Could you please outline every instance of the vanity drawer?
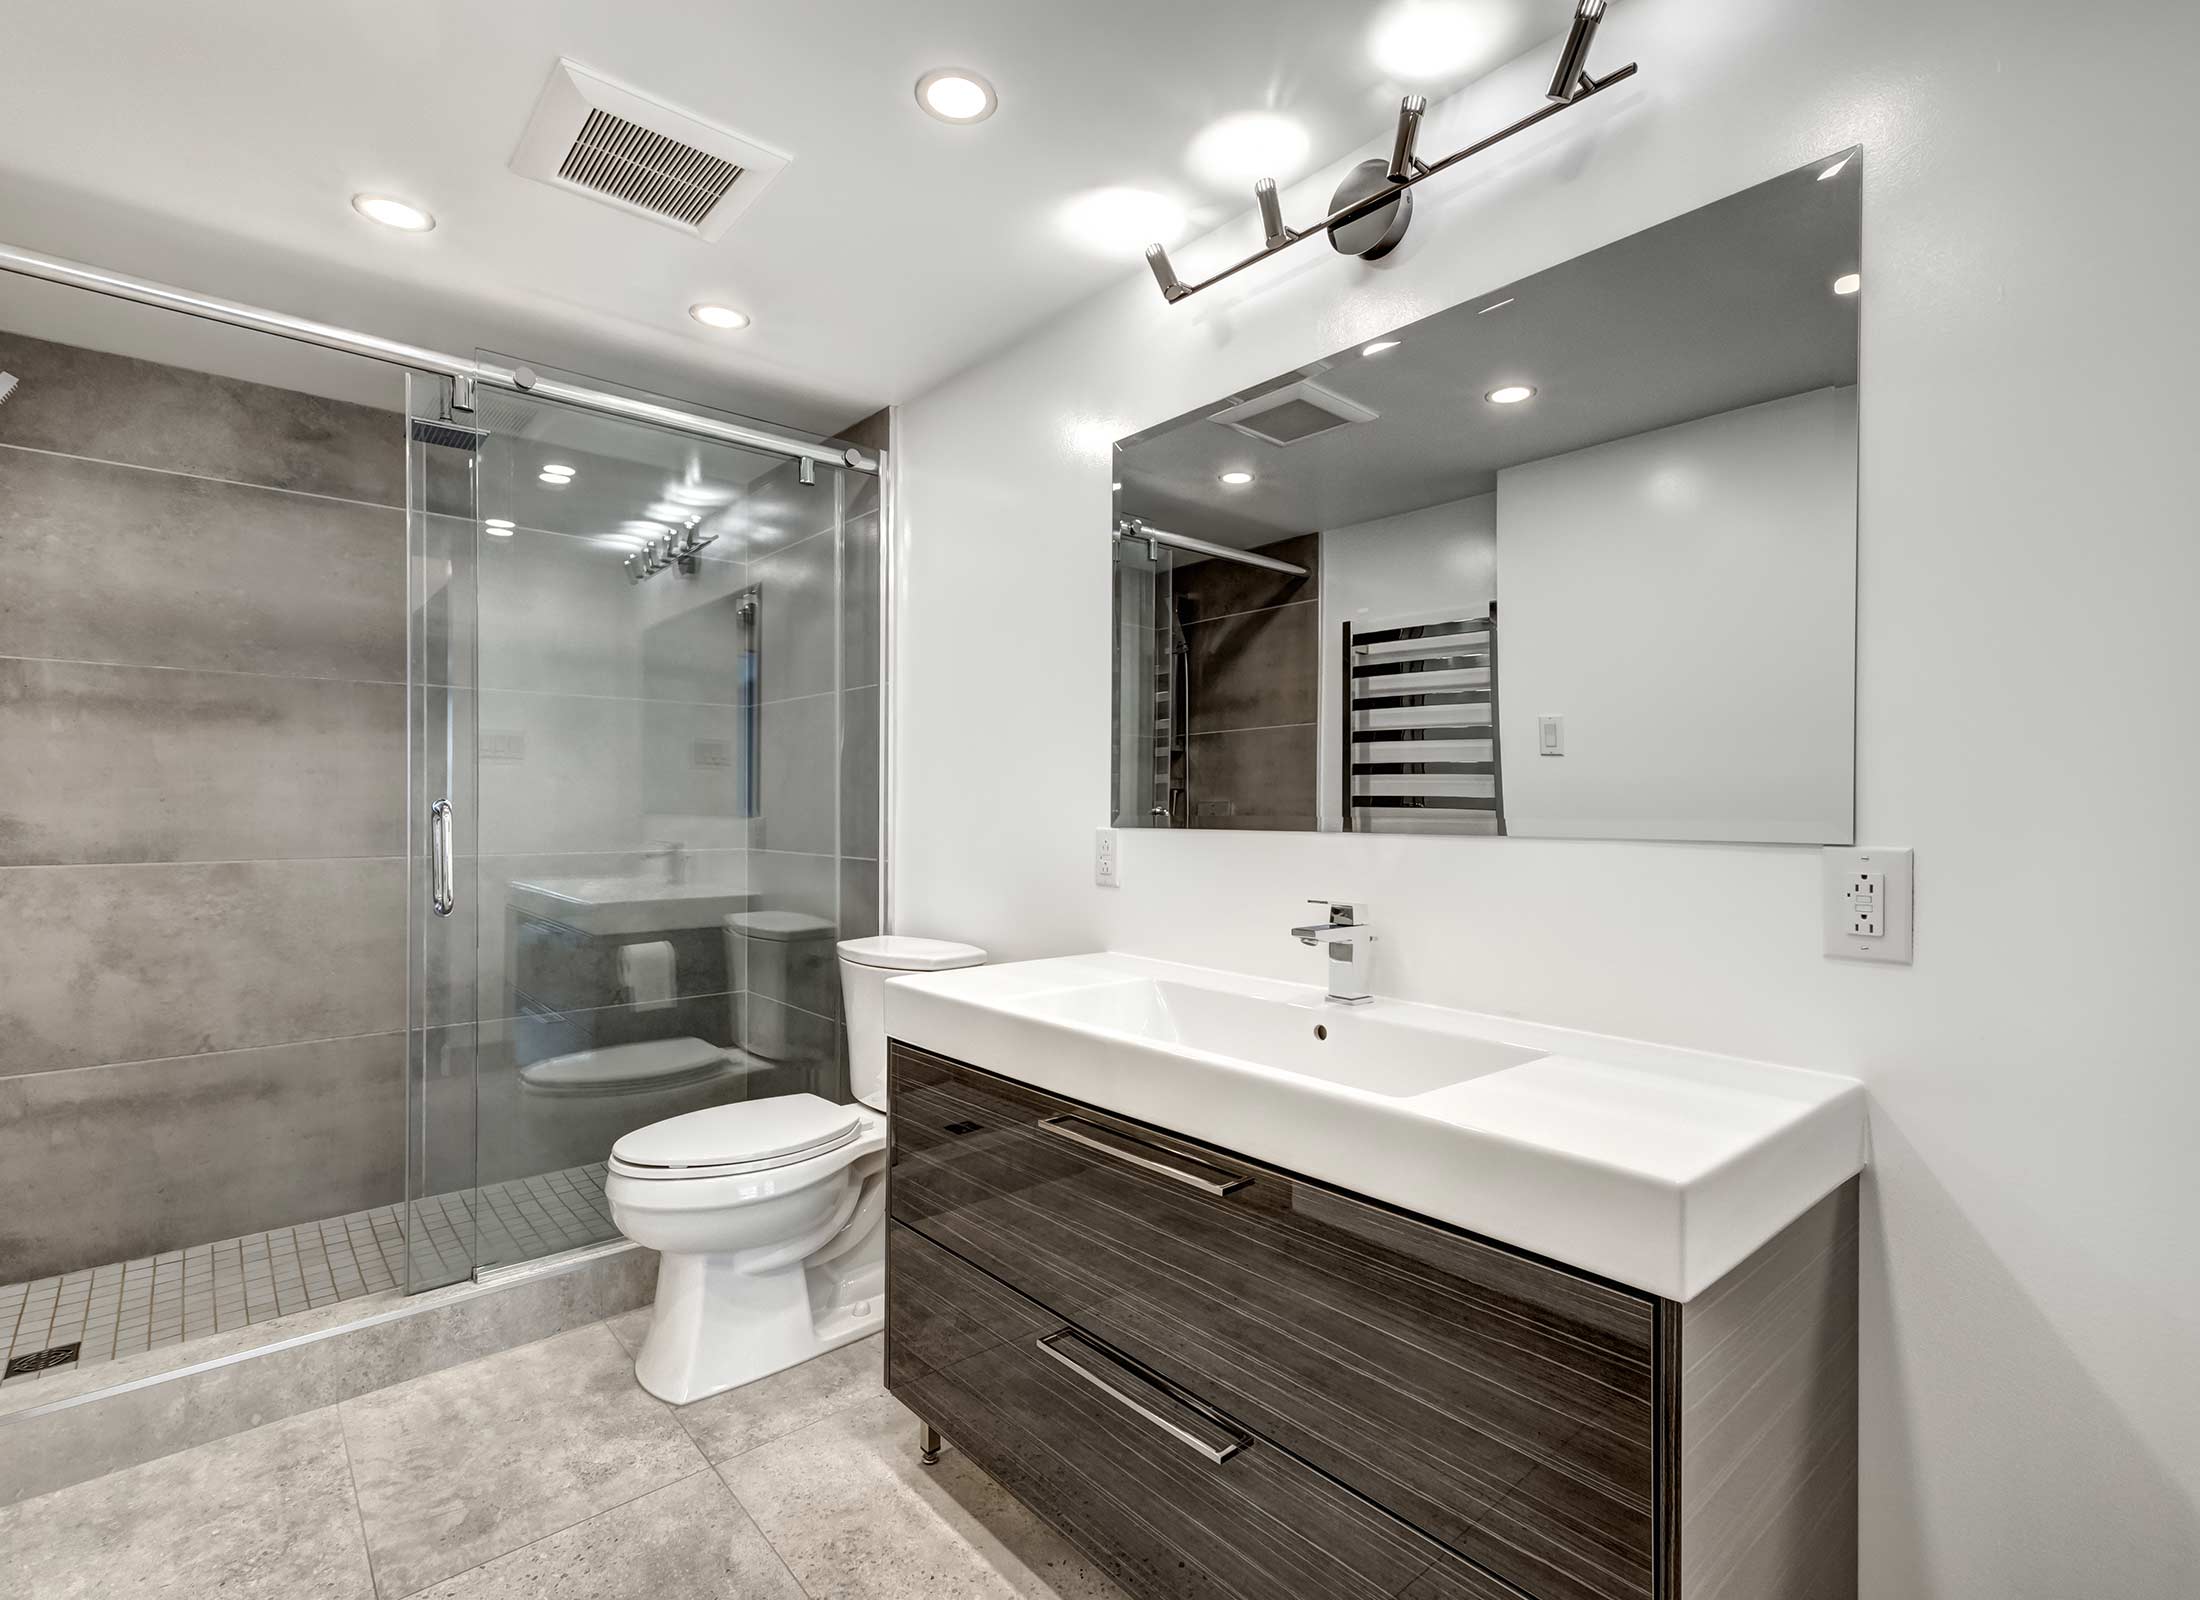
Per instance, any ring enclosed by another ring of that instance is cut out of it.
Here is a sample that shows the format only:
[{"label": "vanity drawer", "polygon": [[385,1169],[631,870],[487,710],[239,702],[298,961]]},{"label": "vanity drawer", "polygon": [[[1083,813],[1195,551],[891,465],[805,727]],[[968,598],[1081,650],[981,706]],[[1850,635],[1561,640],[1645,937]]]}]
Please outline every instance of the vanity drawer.
[{"label": "vanity drawer", "polygon": [[894,1217],[1133,1360],[1541,1600],[1652,1600],[1655,1546],[1656,1300],[897,1043],[892,1050]]},{"label": "vanity drawer", "polygon": [[1061,1320],[898,1223],[889,1232],[888,1382],[899,1398],[1135,1595],[1173,1600],[1520,1600],[1518,1595],[1240,1426],[1153,1381]]}]

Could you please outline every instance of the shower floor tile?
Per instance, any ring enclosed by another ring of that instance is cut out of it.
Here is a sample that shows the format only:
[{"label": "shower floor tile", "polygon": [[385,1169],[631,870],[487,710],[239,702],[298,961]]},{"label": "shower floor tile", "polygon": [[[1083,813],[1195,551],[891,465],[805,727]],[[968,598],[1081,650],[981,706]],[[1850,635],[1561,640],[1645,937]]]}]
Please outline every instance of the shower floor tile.
[{"label": "shower floor tile", "polygon": [[[243,1327],[294,1312],[393,1290],[406,1281],[403,1206],[389,1206],[0,1287],[0,1348],[10,1360],[76,1344],[76,1355],[1,1381],[8,1386]],[[412,1250],[423,1281],[449,1281],[471,1275],[472,1264],[501,1265],[606,1241],[618,1236],[602,1194],[606,1168],[601,1162],[426,1199],[418,1206]]]}]

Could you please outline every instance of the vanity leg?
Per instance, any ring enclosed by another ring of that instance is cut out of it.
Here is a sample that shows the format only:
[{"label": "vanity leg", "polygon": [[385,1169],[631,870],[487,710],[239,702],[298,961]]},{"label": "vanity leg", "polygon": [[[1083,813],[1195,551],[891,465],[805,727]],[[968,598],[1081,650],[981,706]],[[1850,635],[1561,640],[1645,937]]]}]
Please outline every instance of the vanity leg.
[{"label": "vanity leg", "polygon": [[920,1421],[920,1463],[927,1466],[934,1465],[939,1461],[942,1442],[940,1434],[930,1423]]}]

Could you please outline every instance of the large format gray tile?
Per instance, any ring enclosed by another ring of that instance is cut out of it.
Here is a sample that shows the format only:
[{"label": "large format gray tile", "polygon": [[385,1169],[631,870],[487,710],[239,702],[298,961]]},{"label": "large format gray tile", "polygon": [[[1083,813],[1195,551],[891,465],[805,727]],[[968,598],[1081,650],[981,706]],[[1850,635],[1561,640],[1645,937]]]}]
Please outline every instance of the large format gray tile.
[{"label": "large format gray tile", "polygon": [[722,1462],[808,1426],[836,1412],[883,1394],[883,1337],[874,1335],[757,1381],[677,1409],[676,1418],[712,1462]]},{"label": "large format gray tile", "polygon": [[741,616],[742,596],[750,580],[747,564],[718,559],[715,547],[701,561],[696,575],[669,573],[629,589],[639,606],[641,621],[642,693],[646,698],[726,704],[753,698],[753,685],[746,681],[744,666],[755,639],[754,619]]},{"label": "large format gray tile", "polygon": [[0,659],[0,745],[9,755],[0,769],[0,865],[394,855],[403,851],[404,690],[401,685]]},{"label": "large format gray tile", "polygon": [[384,410],[0,331],[0,367],[22,379],[0,420],[0,442],[217,478],[399,506],[405,499],[403,383],[395,373],[388,378],[391,410]]},{"label": "large format gray tile", "polygon": [[[522,527],[508,538],[483,537],[478,545],[478,683],[481,687],[624,698],[639,697],[643,689],[644,589],[628,581],[614,552],[587,540]],[[675,581],[660,575],[658,584]]]},{"label": "large format gray tile", "polygon": [[668,1411],[634,1383],[630,1359],[605,1328],[596,1325],[344,1403],[341,1410],[358,1488],[360,1508],[381,1594],[388,1600],[450,1577],[696,1472],[704,1460]]},{"label": "large format gray tile", "polygon": [[344,1442],[334,1411],[319,1411],[88,1481],[23,1504],[0,1508],[0,1588],[30,1600],[125,1600],[138,1596],[194,1597],[219,1595],[237,1600],[372,1597],[374,1590],[352,1494]]},{"label": "large format gray tile", "polygon": [[1191,826],[1205,829],[1285,829],[1313,831],[1317,826],[1318,727],[1309,722],[1295,725],[1192,735],[1186,742],[1186,765],[1192,810]]},{"label": "large format gray tile", "polygon": [[0,448],[0,655],[403,682],[405,674],[405,525],[401,511]]},{"label": "large format gray tile", "polygon": [[883,601],[883,572],[880,541],[880,519],[877,514],[850,517],[843,532],[842,613],[843,687],[859,687],[880,682],[881,676],[880,618]]},{"label": "large format gray tile", "polygon": [[402,1197],[404,1173],[405,1041],[401,1032],[0,1079],[0,1164],[12,1202],[0,1207],[0,1256],[11,1279],[66,1272],[391,1203]]},{"label": "large format gray tile", "polygon": [[1317,599],[1319,592],[1319,534],[1301,534],[1259,547],[1260,553],[1305,567],[1305,575],[1281,574],[1231,561],[1206,561],[1176,569],[1172,582],[1181,617],[1187,624],[1236,613]]},{"label": "large format gray tile", "polygon": [[757,841],[767,850],[836,855],[838,845],[839,695],[821,694],[795,700],[768,702],[760,707],[762,817],[756,831]]},{"label": "large format gray tile", "polygon": [[0,868],[0,1076],[403,1029],[404,1023],[405,862],[394,859]]},{"label": "large format gray tile", "polygon": [[706,1470],[549,1536],[423,1592],[420,1600],[707,1600],[805,1600],[802,1589],[755,1524],[715,1474]]},{"label": "large format gray tile", "polygon": [[798,464],[790,460],[747,483],[728,521],[727,555],[753,560],[834,527],[840,515],[833,473],[820,470],[815,485],[800,484]]},{"label": "large format gray tile", "polygon": [[909,1600],[946,1595],[1031,1600],[1118,1597],[1122,1592],[1049,1527],[954,1450],[929,1469],[917,1463],[917,1418],[887,1395],[836,1412],[807,1428],[724,1462],[718,1469],[814,1600]]},{"label": "large format gray tile", "polygon": [[880,688],[873,686],[847,691],[841,696],[842,714],[840,845],[842,855],[875,858],[881,853],[880,802]]},{"label": "large format gray tile", "polygon": [[1318,714],[1320,667],[1319,607],[1311,602],[1232,614],[1185,628],[1190,678],[1189,731],[1194,734],[1315,722]]},{"label": "large format gray tile", "polygon": [[829,529],[750,564],[750,575],[759,595],[760,699],[767,702],[829,692],[838,687],[839,607],[837,542]]}]

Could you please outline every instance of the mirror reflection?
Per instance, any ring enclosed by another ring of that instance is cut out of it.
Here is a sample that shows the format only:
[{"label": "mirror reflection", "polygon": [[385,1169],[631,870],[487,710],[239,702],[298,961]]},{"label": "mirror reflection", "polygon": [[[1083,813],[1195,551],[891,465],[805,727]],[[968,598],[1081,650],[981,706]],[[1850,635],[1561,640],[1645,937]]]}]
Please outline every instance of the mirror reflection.
[{"label": "mirror reflection", "polygon": [[1114,814],[1116,825],[1835,843],[1852,839],[1860,154],[1849,150],[1119,441],[1116,449]]}]

